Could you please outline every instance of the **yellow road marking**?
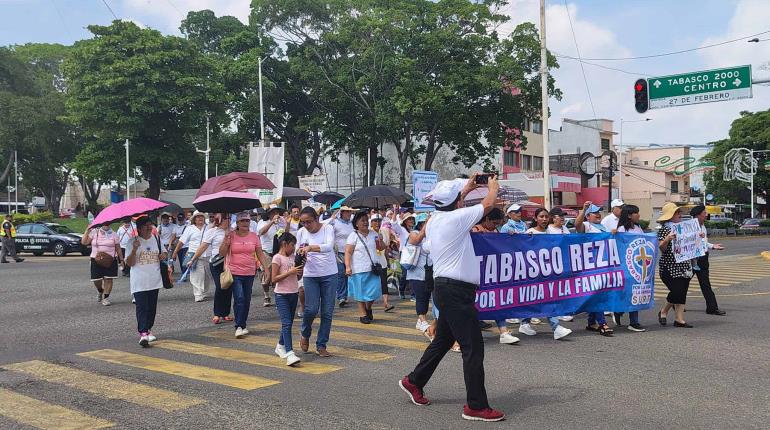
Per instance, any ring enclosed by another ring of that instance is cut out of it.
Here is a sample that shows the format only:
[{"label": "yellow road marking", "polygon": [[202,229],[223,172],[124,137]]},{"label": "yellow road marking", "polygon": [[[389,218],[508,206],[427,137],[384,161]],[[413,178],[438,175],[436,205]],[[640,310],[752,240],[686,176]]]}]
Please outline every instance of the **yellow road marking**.
[{"label": "yellow road marking", "polygon": [[205,403],[205,400],[187,396],[141,384],[110,377],[41,361],[36,360],[26,362],[4,365],[5,369],[24,373],[48,382],[61,384],[103,397],[122,400],[148,407],[170,412]]},{"label": "yellow road marking", "polygon": [[204,356],[235,361],[255,365],[281,369],[295,372],[318,375],[332,372],[343,369],[340,367],[332,365],[309,362],[303,362],[296,366],[287,366],[285,360],[273,355],[262,354],[253,352],[234,349],[173,340],[164,340],[154,344],[154,346],[171,350]]},{"label": "yellow road marking", "polygon": [[[401,321],[405,321],[404,316],[402,315],[391,315],[384,313],[375,313],[374,316],[375,321],[390,321],[394,322]],[[334,316],[339,317],[349,318],[357,320],[361,316],[356,313],[339,313]],[[416,321],[416,314],[413,315]]]},{"label": "yellow road marking", "polygon": [[[335,330],[331,336],[332,340],[337,339],[351,342],[355,342],[408,349],[423,350],[427,347],[427,342],[422,342],[369,335]],[[255,329],[272,330],[280,329],[280,324],[274,323],[264,323],[255,325]],[[335,326],[336,320],[333,324]]]},{"label": "yellow road marking", "polygon": [[[355,349],[332,346],[328,346],[327,349],[330,353],[337,356],[372,362],[381,361],[393,358],[393,356],[383,353],[367,351]],[[236,340],[232,339],[231,333],[222,331],[216,331],[202,334],[204,336],[212,338],[223,339],[263,346],[273,347],[277,344],[276,337],[271,338],[260,336],[250,335],[244,338]],[[295,346],[295,354],[298,350],[298,342]],[[295,339],[299,339],[298,335]]]},{"label": "yellow road marking", "polygon": [[421,332],[414,328],[399,327],[377,324],[375,319],[375,323],[366,325],[359,322],[347,321],[337,319],[332,322],[332,326],[376,331],[399,334],[422,337],[423,336]]},{"label": "yellow road marking", "polygon": [[99,429],[113,427],[114,423],[63,407],[45,402],[4,389],[0,387],[0,414],[22,424],[41,429],[71,430],[82,429]]},{"label": "yellow road marking", "polygon": [[85,357],[157,372],[169,374],[195,380],[203,381],[245,390],[252,390],[266,387],[280,383],[279,381],[233,372],[157,358],[108,349],[104,349],[77,354]]}]

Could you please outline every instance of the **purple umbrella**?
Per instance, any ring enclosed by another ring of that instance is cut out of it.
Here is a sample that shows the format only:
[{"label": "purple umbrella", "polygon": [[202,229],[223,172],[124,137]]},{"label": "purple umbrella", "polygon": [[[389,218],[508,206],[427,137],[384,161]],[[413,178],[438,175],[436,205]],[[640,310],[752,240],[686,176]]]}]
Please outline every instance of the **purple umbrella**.
[{"label": "purple umbrella", "polygon": [[262,189],[271,190],[277,187],[264,175],[256,172],[233,172],[228,174],[211,178],[206,181],[201,187],[196,195],[196,199],[202,196],[216,193],[222,191],[243,191],[251,189]]},{"label": "purple umbrella", "polygon": [[193,203],[196,209],[203,212],[214,212],[233,213],[256,208],[261,207],[261,203],[255,195],[245,192],[225,191],[221,191],[215,193],[201,196],[196,198]]},{"label": "purple umbrella", "polygon": [[148,198],[140,197],[113,204],[107,207],[100,212],[89,226],[91,228],[101,225],[106,225],[122,219],[127,218],[146,213],[168,206],[168,203],[163,202]]}]

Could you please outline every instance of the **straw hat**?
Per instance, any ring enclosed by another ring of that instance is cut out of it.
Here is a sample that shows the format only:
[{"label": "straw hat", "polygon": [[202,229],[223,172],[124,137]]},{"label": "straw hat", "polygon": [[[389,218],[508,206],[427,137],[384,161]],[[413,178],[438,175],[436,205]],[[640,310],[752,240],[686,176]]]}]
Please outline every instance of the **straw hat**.
[{"label": "straw hat", "polygon": [[194,221],[197,216],[205,217],[204,218],[205,220],[206,216],[206,213],[195,210],[197,211],[194,211],[191,217],[191,221],[195,222]]},{"label": "straw hat", "polygon": [[657,220],[657,222],[665,222],[671,220],[675,214],[680,208],[674,203],[670,202],[665,204],[662,208],[661,214]]}]

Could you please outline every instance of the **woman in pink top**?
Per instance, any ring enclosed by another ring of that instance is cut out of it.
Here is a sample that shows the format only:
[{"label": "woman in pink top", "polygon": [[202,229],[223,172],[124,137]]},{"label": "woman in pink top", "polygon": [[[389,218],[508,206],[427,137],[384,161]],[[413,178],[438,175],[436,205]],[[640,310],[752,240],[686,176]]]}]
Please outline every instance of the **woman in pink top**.
[{"label": "woman in pink top", "polygon": [[221,245],[219,254],[225,256],[225,263],[232,273],[233,281],[231,287],[234,303],[235,325],[236,329],[235,337],[240,338],[249,333],[246,327],[252,292],[252,288],[257,269],[257,258],[264,268],[270,267],[270,263],[267,259],[261,247],[259,237],[249,230],[251,220],[248,212],[242,212],[237,215],[237,222],[235,231],[228,233]]},{"label": "woman in pink top", "polygon": [[[123,263],[123,257],[119,239],[117,234],[112,231],[109,224],[96,229],[87,228],[80,242],[86,246],[91,246],[90,263],[91,280],[94,284],[98,292],[98,302],[105,306],[109,306],[111,303],[108,298],[111,293],[113,285],[113,280],[117,278],[118,266],[118,262]],[[95,259],[100,252],[105,253],[112,258],[112,263],[107,267],[103,267],[97,264]]]}]

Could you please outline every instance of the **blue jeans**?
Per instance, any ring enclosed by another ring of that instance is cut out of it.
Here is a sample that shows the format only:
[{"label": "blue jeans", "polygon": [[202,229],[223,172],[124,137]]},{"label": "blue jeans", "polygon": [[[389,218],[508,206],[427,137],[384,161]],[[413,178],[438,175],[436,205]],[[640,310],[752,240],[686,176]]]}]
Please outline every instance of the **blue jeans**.
[{"label": "blue jeans", "polygon": [[[345,273],[345,264],[338,261],[337,263],[338,273],[338,277],[336,287],[336,297],[337,301],[347,300],[348,294],[348,281],[347,277]],[[344,262],[344,254],[339,254],[343,260]]]},{"label": "blue jeans", "polygon": [[337,274],[320,277],[304,277],[305,305],[301,330],[302,337],[309,339],[312,333],[312,324],[320,309],[321,315],[321,321],[317,336],[316,343],[317,348],[325,348],[330,336],[331,326],[335,303],[335,294],[339,279]]},{"label": "blue jeans", "polygon": [[252,293],[252,289],[255,276],[253,275],[249,276],[233,275],[233,282],[230,288],[232,292],[234,304],[234,317],[235,327],[246,328],[246,322],[248,318]]},{"label": "blue jeans", "polygon": [[232,303],[232,288],[223,290],[221,289],[220,276],[224,269],[224,262],[216,266],[210,264],[210,270],[215,287],[213,310],[215,316],[222,317],[230,316]]},{"label": "blue jeans", "polygon": [[296,310],[299,296],[298,293],[291,293],[285,294],[275,293],[275,302],[281,322],[281,332],[278,343],[285,347],[286,352],[289,352],[293,350],[292,343],[292,332],[294,317]]},{"label": "blue jeans", "polygon": [[184,248],[180,248],[180,250],[178,254],[177,253],[180,269],[180,273],[184,273],[186,269],[185,262],[186,264],[185,257],[187,254],[188,249],[189,248],[185,247]]},{"label": "blue jeans", "polygon": [[606,324],[606,321],[605,316],[603,312],[589,312],[588,315],[588,326],[592,325],[597,324],[601,326]]},{"label": "blue jeans", "polygon": [[[549,317],[547,318],[552,329],[553,330],[555,330],[559,325],[559,321],[557,317]],[[522,323],[523,324],[528,324],[531,322],[531,318],[525,318],[521,321]]]}]

